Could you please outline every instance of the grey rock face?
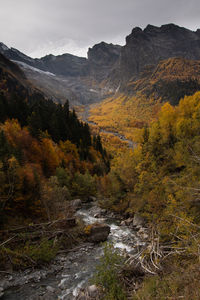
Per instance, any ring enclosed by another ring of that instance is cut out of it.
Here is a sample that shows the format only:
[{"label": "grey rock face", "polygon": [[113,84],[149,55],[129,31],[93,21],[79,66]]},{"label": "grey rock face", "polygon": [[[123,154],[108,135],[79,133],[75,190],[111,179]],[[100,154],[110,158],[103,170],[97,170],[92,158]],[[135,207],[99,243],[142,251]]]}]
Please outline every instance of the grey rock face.
[{"label": "grey rock face", "polygon": [[137,79],[141,71],[143,71],[144,67],[150,65],[156,65],[159,61],[173,57],[181,57],[194,60],[200,59],[200,31],[199,29],[195,32],[173,24],[168,24],[160,27],[149,25],[143,30],[137,27],[133,29],[131,34],[126,37],[126,45],[121,50],[118,67],[111,75],[111,81],[116,82],[121,80],[122,84],[126,82],[130,79]]},{"label": "grey rock face", "polygon": [[[0,52],[8,58],[35,68],[34,70],[21,65],[28,79],[46,94],[52,96],[54,100],[63,102],[67,99],[73,104],[86,104],[99,101],[112,93],[119,91],[124,91],[129,80],[135,80],[139,79],[141,74],[151,67],[153,70],[161,60],[165,60],[169,58],[179,57],[191,60],[200,60],[200,29],[193,31],[187,29],[173,24],[167,24],[160,27],[149,25],[143,30],[137,27],[132,30],[131,34],[126,37],[126,45],[122,47],[118,45],[108,44],[104,42],[95,45],[88,50],[88,58],[79,57],[69,54],[65,54],[56,56],[52,55],[48,55],[39,59],[34,59],[13,48],[9,48],[0,42]],[[43,73],[38,72],[37,69],[43,71]]]},{"label": "grey rock face", "polygon": [[95,45],[91,48],[89,48],[88,53],[88,58],[89,72],[97,81],[101,81],[105,79],[108,75],[112,69],[112,68],[118,60],[120,55],[121,49],[122,47],[118,45],[108,44],[104,42]]}]

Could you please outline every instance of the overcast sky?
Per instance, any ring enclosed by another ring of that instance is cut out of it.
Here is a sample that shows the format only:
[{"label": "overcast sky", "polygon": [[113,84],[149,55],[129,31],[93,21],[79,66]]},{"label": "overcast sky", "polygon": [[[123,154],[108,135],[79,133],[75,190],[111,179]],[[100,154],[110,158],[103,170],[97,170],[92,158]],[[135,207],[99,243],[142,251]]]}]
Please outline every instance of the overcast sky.
[{"label": "overcast sky", "polygon": [[40,57],[50,53],[56,54],[69,53],[81,56],[86,56],[88,47],[92,47],[96,43],[103,41],[110,43],[115,43],[123,45],[125,42],[125,36],[131,32],[132,28],[137,26],[144,28],[149,24],[155,25],[159,26],[163,24],[172,23],[194,30],[200,27],[200,0],[0,0],[0,40],[10,47],[14,47],[28,55],[35,57]]}]

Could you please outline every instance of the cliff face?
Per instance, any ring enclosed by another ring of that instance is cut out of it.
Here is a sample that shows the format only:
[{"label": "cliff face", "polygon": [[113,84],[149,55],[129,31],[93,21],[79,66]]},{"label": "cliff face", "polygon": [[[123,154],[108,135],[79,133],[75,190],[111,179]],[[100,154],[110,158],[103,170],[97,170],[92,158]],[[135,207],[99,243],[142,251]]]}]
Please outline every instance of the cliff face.
[{"label": "cliff face", "polygon": [[[79,57],[69,54],[65,54],[57,56],[52,55],[48,55],[39,59],[34,59],[25,55],[16,49],[8,47],[0,42],[0,52],[10,59],[16,61],[23,69],[28,79],[46,93],[52,96],[55,101],[65,101],[67,97],[72,103],[83,104],[99,101],[112,93],[118,91],[126,93],[133,93],[137,92],[134,87],[131,91],[132,86],[138,86],[138,83],[132,85],[132,83],[145,77],[145,82],[149,87],[148,81],[158,65],[162,61],[173,58],[177,58],[200,61],[200,28],[195,32],[173,24],[170,24],[159,27],[149,25],[143,30],[137,27],[132,30],[131,34],[126,37],[126,43],[124,47],[102,42],[88,49],[88,58]],[[167,68],[172,68],[172,72],[174,72],[172,63]]]},{"label": "cliff face", "polygon": [[132,30],[131,34],[126,37],[126,45],[122,48],[118,66],[113,73],[114,75],[110,74],[110,82],[117,85],[120,81],[122,85],[130,79],[137,79],[146,66],[155,65],[162,60],[174,57],[180,57],[193,60],[200,60],[200,29],[195,32],[178,26],[173,24],[169,24],[159,27],[148,25],[143,31],[141,28],[137,27]]},{"label": "cliff face", "polygon": [[109,74],[116,63],[119,59],[120,54],[121,50],[122,47],[118,45],[108,44],[104,42],[95,45],[91,48],[89,48],[88,53],[88,58],[89,72],[91,76],[94,76],[97,81],[101,81],[107,78],[108,74]]}]

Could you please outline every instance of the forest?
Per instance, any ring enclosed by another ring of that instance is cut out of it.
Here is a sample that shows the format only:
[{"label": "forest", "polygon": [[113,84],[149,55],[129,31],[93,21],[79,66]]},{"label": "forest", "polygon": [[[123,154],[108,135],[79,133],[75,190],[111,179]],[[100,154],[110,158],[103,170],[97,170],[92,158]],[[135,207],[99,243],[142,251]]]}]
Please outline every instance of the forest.
[{"label": "forest", "polygon": [[[68,101],[64,105],[56,104],[50,100],[45,99],[39,94],[34,94],[29,96],[19,95],[2,92],[0,96],[0,197],[0,238],[2,245],[0,252],[0,264],[3,269],[9,264],[15,269],[21,268],[39,263],[44,263],[48,258],[43,254],[50,252],[49,259],[52,259],[59,247],[62,247],[61,238],[52,250],[52,238],[45,234],[41,237],[40,230],[37,235],[34,230],[35,224],[43,224],[57,220],[68,218],[73,220],[73,209],[70,209],[70,200],[81,197],[85,202],[90,197],[96,194],[96,184],[98,177],[108,172],[110,167],[109,157],[102,145],[100,136],[91,135],[89,126],[85,123],[79,121],[74,110],[69,109]],[[82,229],[77,226],[77,233],[73,233],[75,237],[64,237],[65,248],[78,241]],[[25,228],[25,233],[17,232],[14,240],[4,247],[4,242],[13,237],[12,233],[21,228]],[[41,252],[34,252],[36,239],[41,246]],[[69,230],[73,227],[68,224]],[[53,225],[53,232],[56,230]]]},{"label": "forest", "polygon": [[[121,216],[125,219],[130,218],[137,214],[146,220],[150,233],[150,243],[143,253],[143,267],[148,270],[136,291],[132,291],[132,299],[177,299],[184,294],[185,299],[200,299],[199,275],[200,219],[199,214],[200,202],[199,198],[200,154],[200,92],[182,98],[177,106],[172,106],[169,102],[147,105],[147,99],[132,101],[121,96],[116,101],[124,105],[122,113],[127,115],[124,125],[118,111],[108,101],[99,113],[102,118],[107,111],[114,116],[110,121],[105,121],[105,129],[117,129],[128,137],[136,136],[136,131],[128,134],[129,128],[137,127],[137,147],[130,149],[124,145],[120,151],[118,142],[105,136],[103,146],[98,130],[96,135],[92,134],[89,125],[79,120],[75,111],[70,109],[67,101],[63,106],[43,98],[41,94],[9,93],[4,89],[0,96],[0,267],[6,271],[9,265],[14,271],[32,266],[40,266],[50,262],[58,252],[78,244],[85,239],[86,233],[83,224],[74,224],[74,212],[70,206],[70,201],[77,198],[87,203],[91,197],[97,197],[100,207]],[[105,251],[103,265],[109,266],[106,273],[101,267],[95,282],[105,291],[105,281],[108,292],[105,299],[120,300],[127,299],[127,285],[120,282],[126,282],[133,276],[115,252],[107,247]],[[139,108],[139,119],[131,120],[127,108],[131,104],[135,111]],[[120,267],[116,270],[115,264],[119,262]],[[91,119],[97,121],[98,115]],[[116,115],[120,120],[116,124]],[[114,274],[110,273],[110,266]]]},{"label": "forest", "polygon": [[[199,212],[200,206],[199,196],[200,156],[199,145],[200,139],[200,91],[191,96],[186,96],[180,100],[178,106],[173,106],[168,103],[163,105],[158,115],[158,119],[142,129],[140,140],[136,149],[121,153],[112,160],[110,172],[101,178],[101,192],[106,200],[101,202],[102,206],[124,214],[128,218],[136,213],[145,218],[151,231],[151,244],[142,255],[146,260],[149,272],[155,276],[146,276],[138,292],[134,294],[133,299],[178,299],[182,297],[186,299],[200,299],[199,274],[200,218]],[[120,299],[127,299],[122,295]],[[122,282],[119,275],[118,280]]]}]

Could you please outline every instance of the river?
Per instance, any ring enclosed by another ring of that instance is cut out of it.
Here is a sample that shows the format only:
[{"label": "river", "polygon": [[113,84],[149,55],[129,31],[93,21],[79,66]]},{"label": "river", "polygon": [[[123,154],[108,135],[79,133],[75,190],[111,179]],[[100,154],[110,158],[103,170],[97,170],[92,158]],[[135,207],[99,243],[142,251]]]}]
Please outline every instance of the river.
[{"label": "river", "polygon": [[109,135],[113,135],[117,137],[122,141],[127,143],[130,149],[134,149],[137,145],[137,143],[132,141],[132,140],[127,139],[124,135],[120,134],[117,132],[109,131],[102,128],[98,126],[95,122],[89,121],[90,114],[90,110],[92,107],[93,106],[97,104],[91,104],[89,105],[85,105],[84,107],[84,111],[80,113],[81,118],[82,120],[90,125],[97,126],[99,127],[99,131],[101,134],[101,132]]},{"label": "river", "polygon": [[[5,290],[2,300],[61,300],[75,300],[81,287],[85,287],[94,273],[100,257],[103,255],[103,247],[101,244],[85,243],[67,254],[62,254],[58,256],[50,267],[42,270],[28,270],[22,273],[5,276],[5,282],[10,283],[10,287]],[[85,207],[77,211],[76,215],[83,220],[87,225],[95,222],[106,223],[110,226],[111,230],[108,238],[108,242],[112,243],[114,247],[119,249],[127,253],[135,253],[138,248],[145,244],[143,243],[137,235],[135,231],[129,227],[120,225],[120,220],[117,220],[113,217],[109,216],[95,218],[96,211],[100,209],[94,205],[89,208]]]}]

